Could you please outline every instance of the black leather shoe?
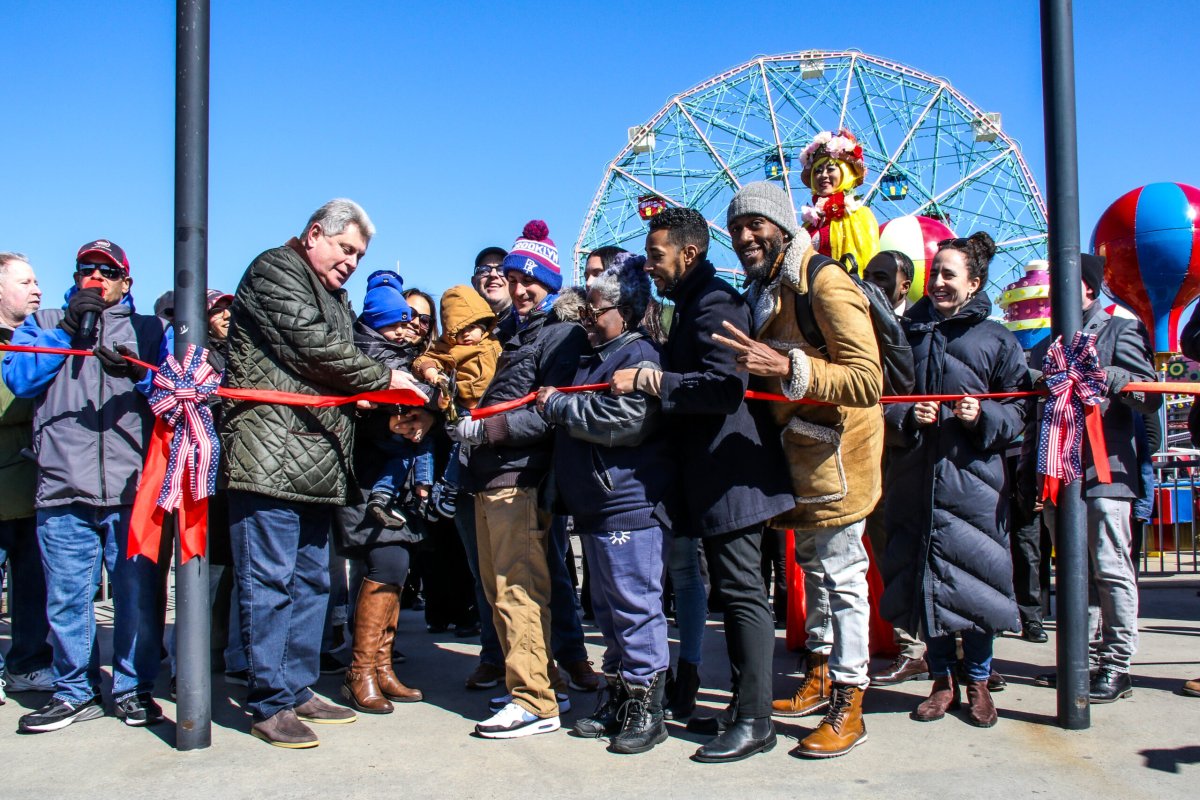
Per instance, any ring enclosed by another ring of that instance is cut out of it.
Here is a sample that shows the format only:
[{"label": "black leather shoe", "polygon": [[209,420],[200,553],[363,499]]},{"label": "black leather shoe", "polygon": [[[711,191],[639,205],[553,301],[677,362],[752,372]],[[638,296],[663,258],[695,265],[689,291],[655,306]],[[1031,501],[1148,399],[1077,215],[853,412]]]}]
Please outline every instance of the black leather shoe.
[{"label": "black leather shoe", "polygon": [[1040,621],[1032,620],[1027,622],[1023,625],[1022,638],[1033,643],[1046,643],[1048,640],[1048,636],[1045,631],[1043,625]]},{"label": "black leather shoe", "polygon": [[1130,697],[1133,692],[1132,682],[1129,674],[1117,671],[1110,667],[1102,667],[1091,680],[1089,691],[1089,698],[1091,703],[1096,704],[1112,703],[1119,699]]},{"label": "black leather shoe", "polygon": [[776,735],[773,723],[770,717],[756,719],[742,718],[736,719],[726,730],[711,741],[699,748],[691,759],[703,763],[724,763],[742,760],[756,754],[770,751],[776,744]]},{"label": "black leather shoe", "polygon": [[929,666],[924,658],[911,658],[901,655],[896,658],[889,666],[879,673],[870,676],[870,686],[890,686],[913,680],[927,680],[929,676]]}]

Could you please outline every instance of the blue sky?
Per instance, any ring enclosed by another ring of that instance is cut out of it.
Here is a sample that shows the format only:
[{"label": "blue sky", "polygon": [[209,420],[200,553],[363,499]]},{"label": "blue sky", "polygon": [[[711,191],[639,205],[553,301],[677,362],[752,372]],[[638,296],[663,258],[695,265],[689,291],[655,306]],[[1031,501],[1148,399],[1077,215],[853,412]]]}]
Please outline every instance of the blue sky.
[{"label": "blue sky", "polygon": [[[211,102],[210,285],[232,291],[252,257],[298,233],[309,213],[330,197],[350,196],[364,205],[380,229],[362,266],[348,286],[357,307],[369,271],[399,265],[407,283],[438,291],[466,279],[475,253],[486,244],[508,245],[530,217],[547,219],[565,265],[608,161],[624,146],[627,127],[647,121],[673,95],[757,55],[853,47],[945,78],[981,108],[999,111],[1044,190],[1044,166],[1038,5],[1031,0],[989,4],[956,2],[821,4],[834,15],[819,17],[811,5],[784,3],[639,2],[563,3],[255,2],[213,2]],[[51,304],[68,288],[76,248],[89,239],[107,236],[128,250],[141,308],[170,286],[173,252],[174,3],[166,2],[9,2],[4,7],[5,81],[0,94],[10,119],[1,129],[0,249],[27,252]],[[1200,3],[1171,0],[1151,4],[1154,12],[1125,3],[1084,0],[1075,4],[1083,241],[1106,206],[1125,191],[1164,179],[1200,185],[1200,163],[1188,147],[1200,126],[1200,94],[1187,66],[1200,28]]]}]

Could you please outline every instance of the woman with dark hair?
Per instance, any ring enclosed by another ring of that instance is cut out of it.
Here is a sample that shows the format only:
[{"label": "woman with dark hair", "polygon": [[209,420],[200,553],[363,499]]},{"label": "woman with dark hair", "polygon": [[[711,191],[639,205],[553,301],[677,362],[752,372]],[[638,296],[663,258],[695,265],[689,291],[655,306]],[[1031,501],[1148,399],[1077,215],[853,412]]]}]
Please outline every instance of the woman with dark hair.
[{"label": "woman with dark hair", "polygon": [[[669,662],[666,621],[662,605],[664,526],[662,504],[672,473],[672,463],[661,427],[661,403],[641,391],[619,396],[608,393],[564,393],[545,385],[537,394],[537,407],[555,430],[553,471],[561,509],[572,515],[591,567],[593,608],[606,645],[602,668],[607,683],[594,714],[575,723],[575,732],[584,737],[613,736],[610,750],[625,754],[646,752],[668,737],[663,715],[665,675]],[[606,384],[617,369],[626,368],[661,371],[658,348],[639,328],[651,293],[643,258],[625,254],[591,282],[581,319],[592,351],[581,362],[572,385]]]},{"label": "woman with dark hair", "polygon": [[995,245],[988,233],[978,232],[969,237],[942,241],[929,273],[928,294],[915,304],[903,320],[916,364],[916,394],[966,395],[957,401],[904,403],[884,406],[889,435],[902,445],[892,449],[885,482],[888,543],[884,564],[885,589],[881,605],[884,615],[903,630],[920,630],[927,644],[927,659],[934,682],[930,696],[911,715],[918,721],[936,721],[960,703],[956,672],[956,634],[961,634],[970,723],[981,728],[993,726],[998,718],[988,688],[994,636],[1003,631],[1020,629],[1013,587],[1007,523],[1008,489],[1003,451],[1021,434],[1028,408],[1026,399],[981,399],[975,395],[1028,390],[1030,382],[1022,349],[1012,333],[988,318],[992,305],[984,290]]}]

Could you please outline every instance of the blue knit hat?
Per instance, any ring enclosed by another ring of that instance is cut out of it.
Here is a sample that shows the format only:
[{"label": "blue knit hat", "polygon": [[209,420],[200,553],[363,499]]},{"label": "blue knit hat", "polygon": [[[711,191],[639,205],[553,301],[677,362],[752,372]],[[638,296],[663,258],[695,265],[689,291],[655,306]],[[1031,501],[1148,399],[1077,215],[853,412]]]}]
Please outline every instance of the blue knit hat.
[{"label": "blue knit hat", "polygon": [[412,310],[403,295],[403,280],[399,274],[393,271],[381,270],[373,273],[369,276],[363,311],[359,318],[369,327],[376,330],[392,324],[410,322],[413,317]]},{"label": "blue knit hat", "polygon": [[541,283],[552,293],[558,293],[563,285],[556,244],[549,238],[549,228],[543,220],[533,220],[525,225],[521,235],[516,241],[501,265],[503,272],[517,271],[529,276]]}]

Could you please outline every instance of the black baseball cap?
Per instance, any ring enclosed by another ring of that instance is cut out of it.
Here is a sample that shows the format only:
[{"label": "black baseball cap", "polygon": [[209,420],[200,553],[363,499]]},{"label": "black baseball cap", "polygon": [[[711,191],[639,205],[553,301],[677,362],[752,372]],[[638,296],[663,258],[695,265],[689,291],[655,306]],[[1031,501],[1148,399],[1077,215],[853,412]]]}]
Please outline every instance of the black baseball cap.
[{"label": "black baseball cap", "polygon": [[489,246],[480,251],[475,258],[474,267],[478,268],[485,259],[491,256],[495,256],[502,260],[508,255],[508,251],[501,247],[497,246]]}]

